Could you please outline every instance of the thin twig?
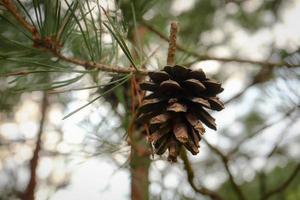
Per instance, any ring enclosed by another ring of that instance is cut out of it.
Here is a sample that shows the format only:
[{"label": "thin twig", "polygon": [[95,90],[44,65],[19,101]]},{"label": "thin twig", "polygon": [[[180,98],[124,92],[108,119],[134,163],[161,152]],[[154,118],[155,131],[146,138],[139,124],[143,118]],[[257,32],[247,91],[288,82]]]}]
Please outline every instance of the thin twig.
[{"label": "thin twig", "polygon": [[[196,58],[197,58],[198,61],[211,60],[215,60],[223,62],[232,62],[247,63],[256,65],[260,65],[268,67],[278,67],[282,66],[291,67],[299,67],[300,64],[291,64],[284,62],[278,62],[258,61],[246,59],[236,58],[228,58],[213,56],[208,55],[204,54],[200,54],[196,52],[190,50],[178,44],[176,45],[177,49],[190,55]],[[154,33],[164,40],[167,41],[170,39],[158,30],[146,22],[144,21],[143,23],[147,29]]]},{"label": "thin twig", "polygon": [[292,125],[296,122],[296,118],[298,118],[297,114],[296,116],[291,119],[290,118],[290,122],[286,124],[286,125],[283,130],[284,130],[279,137],[276,142],[275,142],[273,147],[269,152],[266,157],[269,158],[270,158],[275,154],[283,140],[287,137],[289,133],[290,133],[292,132],[287,130],[292,127],[294,126]]},{"label": "thin twig", "polygon": [[243,90],[231,97],[231,98],[224,102],[224,104],[228,104],[233,101],[237,99],[243,95],[247,90],[256,84],[257,83],[252,82],[252,83],[246,86]]},{"label": "thin twig", "polygon": [[270,198],[272,196],[285,190],[289,185],[296,177],[298,173],[300,170],[300,163],[298,163],[294,170],[291,174],[288,179],[278,186],[272,190],[268,192],[263,196],[262,195],[261,200],[266,200]]},{"label": "thin twig", "polygon": [[271,67],[262,67],[258,73],[253,76],[251,82],[241,91],[223,103],[226,104],[227,104],[237,99],[244,94],[247,90],[256,85],[261,84],[265,82],[270,80],[271,78],[273,68]]},{"label": "thin twig", "polygon": [[217,148],[212,145],[206,140],[203,137],[203,139],[212,151],[216,153],[221,159],[224,165],[226,171],[229,177],[230,182],[235,192],[240,200],[244,200],[246,199],[241,189],[235,181],[232,173],[229,168],[229,161],[228,156],[227,156],[224,154]]},{"label": "thin twig", "polygon": [[134,73],[143,75],[147,75],[149,71],[141,69],[137,70],[133,68],[117,66],[112,66],[110,65],[93,62],[85,61],[75,58],[70,58],[63,55],[58,52],[53,52],[57,57],[61,59],[70,63],[71,63],[83,66],[89,69],[91,68],[95,68],[101,71],[102,71],[125,74]]},{"label": "thin twig", "polygon": [[180,154],[181,158],[183,161],[189,184],[190,184],[194,191],[203,195],[208,196],[212,199],[215,200],[223,200],[223,199],[220,195],[215,192],[208,189],[202,186],[203,187],[197,187],[195,183],[194,182],[194,172],[191,165],[189,161],[185,150],[183,148]]},{"label": "thin twig", "polygon": [[258,129],[252,133],[248,135],[241,140],[236,145],[228,154],[228,156],[232,156],[234,154],[238,151],[240,146],[245,142],[254,137],[258,134],[264,131],[264,130],[269,128],[277,124],[288,117],[289,116],[296,111],[299,111],[300,105],[298,105],[289,110],[283,115],[278,119],[270,123],[265,124]]}]

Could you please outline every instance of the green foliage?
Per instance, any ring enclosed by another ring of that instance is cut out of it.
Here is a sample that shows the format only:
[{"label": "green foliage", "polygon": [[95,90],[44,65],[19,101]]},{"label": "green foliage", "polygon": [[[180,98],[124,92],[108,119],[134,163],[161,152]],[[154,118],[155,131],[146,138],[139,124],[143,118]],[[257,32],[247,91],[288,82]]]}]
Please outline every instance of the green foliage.
[{"label": "green foliage", "polygon": [[[247,7],[251,6],[250,4],[246,5],[244,5],[248,3],[241,1],[234,5],[238,6],[238,11],[230,17],[233,19],[240,24],[240,25],[249,30],[254,31],[261,27],[266,26],[270,26],[275,23],[278,18],[280,12],[280,8],[282,7],[284,3],[289,3],[290,0],[285,1],[281,0],[271,0],[267,1],[262,1],[258,7],[253,11],[247,11]],[[268,16],[273,20],[266,20],[266,13],[267,13],[271,16]]]},{"label": "green foliage", "polygon": [[245,131],[249,134],[253,133],[262,123],[263,125],[264,119],[258,112],[252,111],[254,112],[247,113],[241,121],[244,125],[245,127]]}]

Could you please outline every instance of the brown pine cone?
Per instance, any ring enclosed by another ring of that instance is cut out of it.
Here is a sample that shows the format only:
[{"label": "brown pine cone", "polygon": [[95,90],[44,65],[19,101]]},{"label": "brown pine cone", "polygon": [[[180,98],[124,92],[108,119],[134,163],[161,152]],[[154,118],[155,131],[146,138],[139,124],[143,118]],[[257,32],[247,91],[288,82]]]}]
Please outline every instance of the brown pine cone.
[{"label": "brown pine cone", "polygon": [[203,123],[210,128],[216,130],[216,126],[215,119],[205,110],[208,109],[220,111],[224,108],[224,104],[215,96],[224,90],[219,83],[206,77],[205,73],[201,70],[192,70],[178,65],[173,66],[165,66],[162,71],[154,72],[149,73],[150,81],[141,83],[140,86],[142,90],[150,91],[151,93],[144,97],[143,103],[139,110],[137,123],[148,123],[150,131],[149,141],[153,144],[156,154],[161,155],[168,149],[169,154],[168,161],[176,162],[182,145],[195,156],[199,151],[199,143],[205,130],[202,124]]}]

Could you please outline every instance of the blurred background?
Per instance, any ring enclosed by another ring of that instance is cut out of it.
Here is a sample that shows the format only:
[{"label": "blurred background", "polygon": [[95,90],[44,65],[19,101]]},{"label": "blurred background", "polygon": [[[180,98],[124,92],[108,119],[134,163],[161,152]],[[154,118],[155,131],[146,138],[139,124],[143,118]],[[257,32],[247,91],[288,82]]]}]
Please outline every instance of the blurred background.
[{"label": "blurred background", "polygon": [[[34,193],[35,199],[42,200],[90,200],[160,199],[165,200],[212,199],[196,189],[207,188],[227,200],[243,199],[300,200],[300,111],[300,0],[169,0],[63,1],[35,0],[11,1],[28,22],[36,27],[43,38],[55,36],[61,31],[61,51],[66,55],[84,60],[129,67],[131,55],[137,64],[151,70],[161,70],[166,62],[168,43],[164,37],[168,35],[170,20],[179,21],[178,46],[175,62],[195,69],[201,68],[208,76],[220,81],[225,89],[219,98],[226,103],[224,111],[211,113],[216,119],[218,131],[207,130],[200,144],[200,153],[196,156],[187,153],[193,175],[191,182],[187,166],[180,158],[177,163],[169,163],[165,156],[134,155],[128,141],[128,129],[131,117],[130,104],[132,100],[129,91],[131,76],[98,71],[63,61],[35,43],[32,36],[7,9],[4,0],[0,3],[0,193],[1,200],[26,198]],[[146,195],[141,198],[134,198],[132,192],[134,162],[147,162],[139,166],[148,185],[140,192]],[[132,55],[121,47],[124,40]],[[146,141],[146,137],[141,137],[141,141]]]}]

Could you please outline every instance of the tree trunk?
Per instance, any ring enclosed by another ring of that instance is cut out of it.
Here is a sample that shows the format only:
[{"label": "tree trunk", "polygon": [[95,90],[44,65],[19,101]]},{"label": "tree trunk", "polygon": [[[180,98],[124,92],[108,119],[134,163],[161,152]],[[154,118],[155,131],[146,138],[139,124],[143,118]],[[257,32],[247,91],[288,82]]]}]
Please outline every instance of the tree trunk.
[{"label": "tree trunk", "polygon": [[[131,141],[131,157],[130,161],[131,175],[131,200],[149,200],[149,180],[148,178],[149,174],[150,160],[148,148],[148,145],[146,141],[145,136],[142,132],[143,132],[143,128],[139,127],[140,128],[133,128],[132,132]],[[132,43],[136,46],[143,44],[143,41],[145,30],[144,26],[138,26],[136,31],[132,31]],[[134,92],[138,93],[136,95],[132,95],[132,103],[136,105],[133,106],[137,106],[136,102],[139,101],[137,96],[142,95],[138,89]],[[138,54],[134,48],[132,50],[133,57],[138,59]],[[133,76],[137,83],[142,80],[137,78]],[[139,47],[142,48],[142,46]]]}]

